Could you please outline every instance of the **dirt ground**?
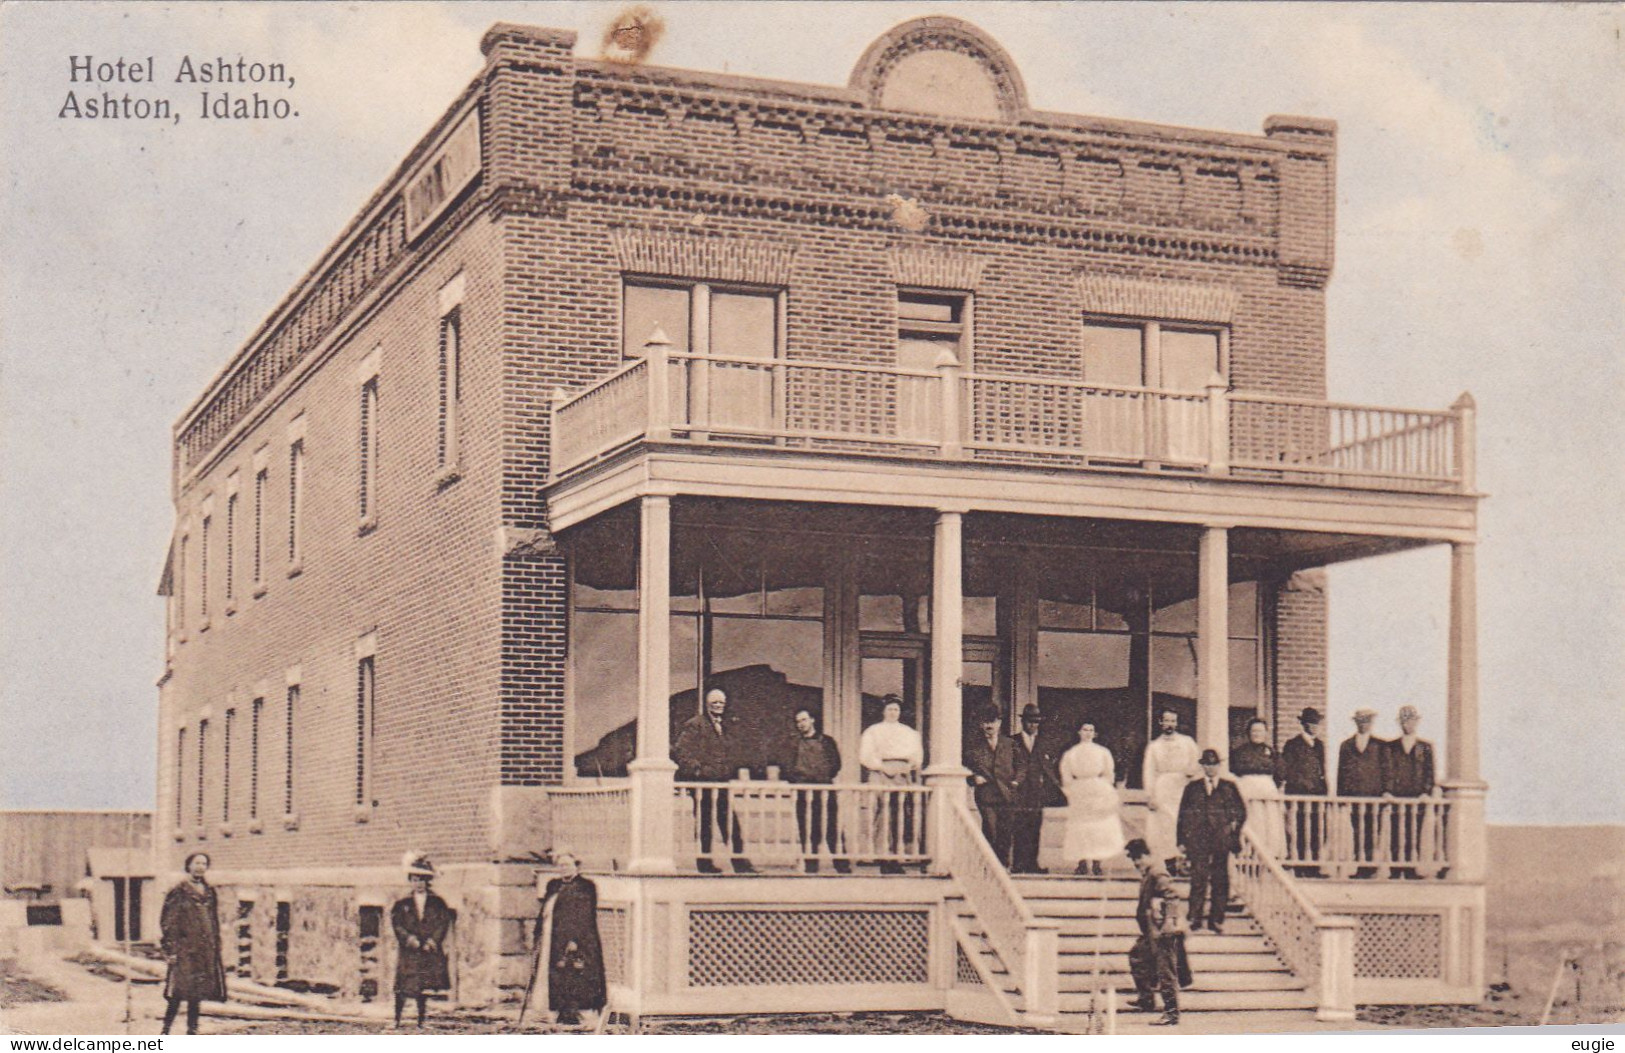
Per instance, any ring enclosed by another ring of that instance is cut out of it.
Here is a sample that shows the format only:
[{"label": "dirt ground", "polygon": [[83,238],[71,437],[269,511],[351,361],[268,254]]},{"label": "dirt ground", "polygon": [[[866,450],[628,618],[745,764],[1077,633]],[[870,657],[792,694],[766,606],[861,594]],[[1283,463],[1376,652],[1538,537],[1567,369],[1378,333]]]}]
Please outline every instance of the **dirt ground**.
[{"label": "dirt ground", "polygon": [[[1536,944],[1492,950],[1492,977],[1503,960],[1516,984],[1498,980],[1479,1006],[1363,1007],[1358,1014],[1362,1027],[1423,1028],[1526,1026],[1538,1023],[1556,978],[1558,991],[1550,1024],[1596,1024],[1625,1022],[1625,1004],[1604,948],[1578,952],[1571,946]],[[38,961],[0,960],[0,1029],[38,1034],[101,1034],[122,1032],[123,989],[111,972],[87,956],[72,959],[60,957]],[[646,1021],[642,1031],[655,1034],[912,1034],[975,1035],[1014,1033],[1007,1029],[962,1022],[937,1013],[857,1013],[752,1016]],[[206,1016],[201,1029],[206,1033],[261,1034],[378,1034],[393,1031],[386,1021],[318,1022],[281,1019],[253,1020]],[[438,1034],[545,1034],[576,1030],[533,1021],[518,1029],[509,1015],[431,1008],[428,1024],[420,1031],[409,1022],[403,1033]],[[162,1007],[156,984],[149,982],[135,988],[133,1034],[156,1034]],[[628,1029],[625,1019],[616,1017],[605,1030],[624,1034]]]}]

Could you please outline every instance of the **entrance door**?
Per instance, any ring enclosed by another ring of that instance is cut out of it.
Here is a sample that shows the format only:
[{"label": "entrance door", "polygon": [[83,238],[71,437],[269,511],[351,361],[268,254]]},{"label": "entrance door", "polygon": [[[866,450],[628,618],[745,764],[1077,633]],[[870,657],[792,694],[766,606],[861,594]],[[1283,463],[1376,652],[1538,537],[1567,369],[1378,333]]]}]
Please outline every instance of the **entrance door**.
[{"label": "entrance door", "polygon": [[[918,637],[864,635],[861,646],[860,686],[861,700],[860,729],[882,720],[882,699],[892,693],[903,699],[902,722],[919,731],[926,746],[926,764],[931,762],[929,751],[931,721],[929,640]],[[961,683],[962,719],[965,734],[977,726],[978,716],[991,706],[1002,713],[1005,706],[997,641],[977,638],[964,641]]]}]

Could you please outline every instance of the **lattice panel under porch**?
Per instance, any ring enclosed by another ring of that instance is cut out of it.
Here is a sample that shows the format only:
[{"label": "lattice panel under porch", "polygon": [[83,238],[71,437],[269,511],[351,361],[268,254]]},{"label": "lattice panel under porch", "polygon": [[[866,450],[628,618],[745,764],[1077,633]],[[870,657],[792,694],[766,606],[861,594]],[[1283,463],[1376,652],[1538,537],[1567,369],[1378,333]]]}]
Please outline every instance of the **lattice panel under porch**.
[{"label": "lattice panel under porch", "polygon": [[722,909],[690,911],[688,984],[693,987],[751,985],[923,984],[928,982],[929,915],[924,910],[756,910]]},{"label": "lattice panel under porch", "polygon": [[956,941],[955,948],[956,953],[955,980],[958,986],[982,986],[982,981],[972,962],[963,949]]},{"label": "lattice panel under porch", "polygon": [[628,972],[629,928],[629,911],[623,906],[598,906],[597,919],[602,947],[606,984],[627,983]]},{"label": "lattice panel under porch", "polygon": [[1355,976],[1369,978],[1439,978],[1442,973],[1443,939],[1443,918],[1437,914],[1365,913],[1353,915],[1359,923],[1355,947]]}]

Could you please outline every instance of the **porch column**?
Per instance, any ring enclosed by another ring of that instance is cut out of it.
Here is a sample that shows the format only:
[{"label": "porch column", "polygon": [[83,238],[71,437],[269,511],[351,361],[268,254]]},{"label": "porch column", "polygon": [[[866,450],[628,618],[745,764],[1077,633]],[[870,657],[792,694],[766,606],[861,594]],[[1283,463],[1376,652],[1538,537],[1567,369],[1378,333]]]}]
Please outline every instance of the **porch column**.
[{"label": "porch column", "polygon": [[1200,537],[1198,557],[1197,692],[1197,739],[1202,748],[1214,748],[1228,762],[1229,665],[1228,618],[1228,528],[1210,526],[1204,528]]},{"label": "porch column", "polygon": [[1484,802],[1487,787],[1481,780],[1479,762],[1476,548],[1475,543],[1452,543],[1447,696],[1447,752],[1444,790],[1450,804],[1448,852],[1451,860],[1451,876],[1465,881],[1485,880],[1487,857]]},{"label": "porch column", "polygon": [[631,848],[628,869],[633,872],[668,872],[675,869],[673,854],[673,803],[676,766],[670,758],[670,581],[671,513],[669,496],[646,496],[641,499],[641,529],[639,555],[638,669],[639,699],[636,758],[627,766],[631,777]]},{"label": "porch column", "polygon": [[933,788],[928,846],[933,858],[933,870],[944,871],[946,861],[943,850],[952,821],[951,806],[955,800],[965,800],[968,771],[962,764],[962,699],[961,684],[963,655],[962,512],[944,510],[937,515],[934,543],[931,644],[931,706],[930,762],[925,772],[926,782]]}]

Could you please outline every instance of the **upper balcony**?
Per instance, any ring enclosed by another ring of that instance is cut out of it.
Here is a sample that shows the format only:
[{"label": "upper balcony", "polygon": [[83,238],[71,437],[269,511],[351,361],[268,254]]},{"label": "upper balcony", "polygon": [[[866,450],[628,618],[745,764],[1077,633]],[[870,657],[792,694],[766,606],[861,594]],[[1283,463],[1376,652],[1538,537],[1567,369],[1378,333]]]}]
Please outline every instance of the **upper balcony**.
[{"label": "upper balcony", "polygon": [[555,393],[551,474],[556,494],[640,443],[649,450],[720,453],[807,463],[808,456],[830,459],[825,466],[911,462],[1004,474],[1011,472],[1072,480],[1159,480],[1201,485],[1307,488],[1345,500],[1426,505],[1430,499],[1468,508],[1473,492],[1474,406],[1467,394],[1444,411],[1367,406],[1229,390],[1216,374],[1203,392],[1092,384],[1062,377],[968,371],[948,352],[929,370],[808,360],[674,353],[661,337],[645,348],[645,355],[582,391]]}]

